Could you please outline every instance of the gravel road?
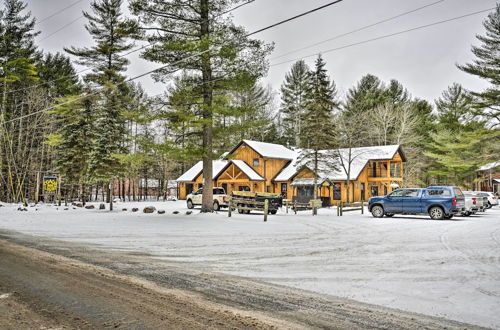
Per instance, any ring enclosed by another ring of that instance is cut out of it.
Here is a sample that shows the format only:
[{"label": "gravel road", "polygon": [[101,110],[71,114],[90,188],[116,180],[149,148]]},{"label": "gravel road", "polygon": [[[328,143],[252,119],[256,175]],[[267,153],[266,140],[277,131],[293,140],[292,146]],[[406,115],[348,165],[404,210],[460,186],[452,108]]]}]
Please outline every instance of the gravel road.
[{"label": "gravel road", "polygon": [[175,265],[140,254],[109,252],[94,247],[29,236],[10,231],[0,231],[0,329],[52,328],[87,329],[101,328],[154,329],[164,328],[175,329],[209,328],[220,329],[302,329],[306,328],[317,329],[475,329],[479,327],[444,319],[406,312],[261,282],[239,277],[198,271],[182,265]]}]

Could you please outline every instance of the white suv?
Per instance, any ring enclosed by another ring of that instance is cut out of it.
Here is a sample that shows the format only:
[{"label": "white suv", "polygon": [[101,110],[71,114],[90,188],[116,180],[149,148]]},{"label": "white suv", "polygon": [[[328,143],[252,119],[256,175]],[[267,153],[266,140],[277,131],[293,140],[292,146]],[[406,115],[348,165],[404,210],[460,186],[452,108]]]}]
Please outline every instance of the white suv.
[{"label": "white suv", "polygon": [[479,196],[483,196],[488,198],[488,208],[492,208],[490,207],[495,206],[499,205],[499,201],[497,196],[493,193],[492,192],[476,191],[475,194],[476,192]]},{"label": "white suv", "polygon": [[[213,189],[213,209],[216,211],[220,210],[221,207],[227,207],[227,196],[224,189],[225,188],[215,187]],[[187,201],[187,205],[188,209],[192,209],[197,205],[202,205],[202,198],[203,188],[200,188],[199,190],[193,193],[187,195],[186,199]]]}]

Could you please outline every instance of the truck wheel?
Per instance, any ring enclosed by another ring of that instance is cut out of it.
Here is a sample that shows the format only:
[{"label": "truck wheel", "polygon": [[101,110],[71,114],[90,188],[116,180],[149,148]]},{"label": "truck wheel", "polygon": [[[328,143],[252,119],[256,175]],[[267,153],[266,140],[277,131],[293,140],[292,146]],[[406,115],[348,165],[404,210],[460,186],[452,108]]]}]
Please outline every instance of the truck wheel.
[{"label": "truck wheel", "polygon": [[271,210],[270,213],[274,215],[277,213],[277,210]]},{"label": "truck wheel", "polygon": [[444,219],[448,220],[452,219],[454,215],[452,214],[450,215],[446,215],[445,214]]},{"label": "truck wheel", "polygon": [[[241,214],[242,214],[246,211],[244,210],[238,209],[238,213]],[[238,206],[243,207],[243,205],[242,204],[238,204]]]},{"label": "truck wheel", "polygon": [[187,207],[188,209],[192,209],[194,208],[194,204],[193,204],[192,200],[189,199],[187,202]]},{"label": "truck wheel", "polygon": [[378,218],[382,218],[384,215],[384,211],[382,206],[376,205],[372,207],[371,212],[373,217]]},{"label": "truck wheel", "polygon": [[220,206],[218,201],[214,201],[213,206],[214,211],[218,211],[220,210]]},{"label": "truck wheel", "polygon": [[442,208],[440,207],[437,206],[433,207],[429,210],[429,214],[432,220],[442,220],[444,217],[444,212]]}]

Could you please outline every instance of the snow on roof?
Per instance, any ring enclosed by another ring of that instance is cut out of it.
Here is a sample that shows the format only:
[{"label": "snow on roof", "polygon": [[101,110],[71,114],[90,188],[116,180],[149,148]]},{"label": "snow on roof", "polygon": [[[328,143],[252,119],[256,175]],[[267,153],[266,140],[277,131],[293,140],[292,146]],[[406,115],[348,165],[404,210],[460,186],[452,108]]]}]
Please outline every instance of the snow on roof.
[{"label": "snow on roof", "polygon": [[[198,176],[202,173],[203,169],[203,163],[204,162],[200,161],[197,163],[191,168],[179,177],[176,181],[179,182],[188,182],[195,181]],[[228,162],[225,160],[214,160],[213,163],[213,178],[214,178],[219,175],[222,170],[224,169]]]},{"label": "snow on roof", "polygon": [[[380,146],[353,148],[351,150],[351,160],[350,179],[353,180],[357,178],[363,169],[370,160],[379,160],[392,159],[398,150],[400,145],[391,145],[387,146]],[[332,161],[330,165],[322,163],[319,163],[318,176],[326,179],[343,181],[347,180],[347,174],[342,165],[338,155],[340,155],[347,167],[349,156],[349,149],[338,149],[336,156],[330,156]],[[278,174],[274,181],[289,181],[303,165],[307,166],[311,170],[311,160],[303,159],[304,149],[296,149],[295,152],[297,156],[283,171]],[[330,153],[333,151],[321,150],[321,154]],[[336,166],[338,169],[331,169]]]},{"label": "snow on roof", "polygon": [[[314,178],[302,178],[294,180],[291,186],[308,185],[313,185],[314,183]],[[317,182],[318,185],[324,184],[322,183],[326,181],[326,179],[318,179]]]},{"label": "snow on roof", "polygon": [[483,171],[495,168],[496,167],[500,166],[500,161],[496,161],[498,162],[494,162],[484,165],[477,170],[479,171]]},{"label": "snow on roof", "polygon": [[231,162],[235,164],[239,169],[245,173],[250,180],[255,181],[265,181],[265,179],[256,172],[247,164],[244,161],[240,160],[232,160]]},{"label": "snow on roof", "polygon": [[267,158],[282,159],[286,159],[293,160],[295,155],[294,151],[282,145],[255,141],[249,140],[242,140],[249,146],[262,156]]}]

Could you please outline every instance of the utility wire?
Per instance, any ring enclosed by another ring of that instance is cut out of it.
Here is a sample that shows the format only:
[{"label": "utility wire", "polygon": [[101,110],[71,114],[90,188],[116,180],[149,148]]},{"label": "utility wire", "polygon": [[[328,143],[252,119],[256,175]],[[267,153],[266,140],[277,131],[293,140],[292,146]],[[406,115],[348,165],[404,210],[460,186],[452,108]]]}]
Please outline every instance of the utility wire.
[{"label": "utility wire", "polygon": [[310,14],[328,7],[343,1],[344,0],[337,0],[321,6],[302,13],[287,19],[281,21],[266,27],[262,28],[251,33],[246,35],[247,37],[267,30],[291,21],[296,19]]},{"label": "utility wire", "polygon": [[50,34],[39,40],[37,41],[40,42],[41,42],[49,38],[73,24],[84,17],[83,14],[75,19],[64,25],[60,28]]},{"label": "utility wire", "polygon": [[271,58],[269,59],[272,60],[286,56],[312,47],[317,46],[336,39],[358,32],[362,31],[367,29],[393,20],[407,15],[437,4],[444,2],[446,0],[440,0],[408,11],[407,11],[391,17],[359,28],[355,29],[351,31],[340,34],[325,40],[320,41],[288,52]]},{"label": "utility wire", "polygon": [[[174,62],[146,72],[138,75],[132,78],[127,79],[117,85],[124,84],[151,74],[155,72],[183,62],[211,51],[211,48],[203,51],[191,55]],[[324,5],[287,19],[247,34],[243,37],[247,37],[261,32],[285,23],[304,16],[315,12],[319,10],[340,2],[344,0],[338,0],[325,5]],[[68,104],[78,100],[90,96],[95,95],[100,91],[96,91],[88,94],[81,95],[73,99],[35,112],[18,117],[5,121],[0,121],[4,124],[28,117],[49,110],[53,109],[58,106]],[[181,69],[176,69],[167,73],[168,74],[173,74]]]},{"label": "utility wire", "polygon": [[67,6],[46,17],[45,17],[39,21],[38,22],[39,24],[59,14],[81,2],[85,0],[78,0]]},{"label": "utility wire", "polygon": [[492,7],[487,9],[478,11],[471,13],[432,23],[423,25],[408,29],[397,32],[384,35],[377,37],[346,45],[322,51],[312,54],[293,59],[271,64],[270,66],[276,66],[287,63],[315,56],[319,54],[324,54],[343,49],[367,43],[391,37],[418,30],[442,24],[475,15],[493,10],[496,7]]}]

